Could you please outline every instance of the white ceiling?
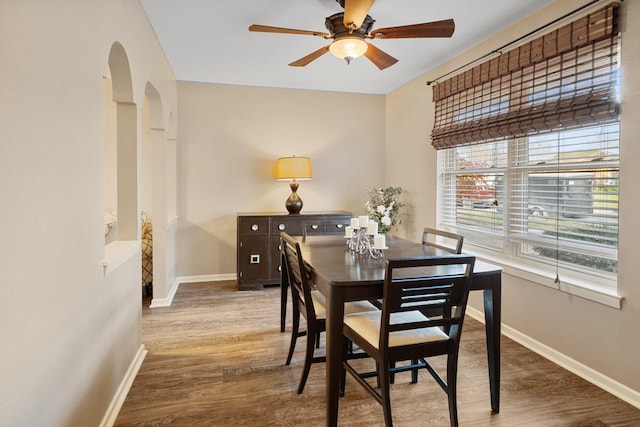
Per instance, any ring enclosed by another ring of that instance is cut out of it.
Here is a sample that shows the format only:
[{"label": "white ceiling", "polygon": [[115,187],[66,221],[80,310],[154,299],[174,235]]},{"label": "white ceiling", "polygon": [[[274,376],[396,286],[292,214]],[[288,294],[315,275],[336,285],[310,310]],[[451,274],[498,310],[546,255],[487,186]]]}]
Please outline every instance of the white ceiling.
[{"label": "white ceiling", "polygon": [[248,27],[254,24],[327,32],[324,23],[326,17],[343,10],[335,0],[140,0],[178,80],[227,84],[379,94],[387,94],[498,31],[539,9],[554,0],[451,0],[447,1],[421,0],[377,0],[369,13],[375,21],[373,29],[393,26],[415,24],[453,18],[457,27],[452,38],[436,39],[377,39],[370,42],[400,61],[382,72],[364,56],[355,60],[350,65],[328,53],[304,67],[289,67],[288,64],[328,44],[327,40],[314,36],[249,32]]}]

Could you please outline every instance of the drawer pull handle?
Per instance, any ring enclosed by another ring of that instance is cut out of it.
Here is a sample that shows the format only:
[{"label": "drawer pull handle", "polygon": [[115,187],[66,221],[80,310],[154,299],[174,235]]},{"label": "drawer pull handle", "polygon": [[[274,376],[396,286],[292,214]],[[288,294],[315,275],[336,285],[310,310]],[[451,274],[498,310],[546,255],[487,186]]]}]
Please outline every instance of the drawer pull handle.
[{"label": "drawer pull handle", "polygon": [[251,226],[251,230],[253,231],[257,231],[259,228],[260,227],[256,224],[254,224]]},{"label": "drawer pull handle", "polygon": [[250,263],[253,264],[259,264],[260,262],[260,255],[258,254],[253,254],[255,255],[250,255]]},{"label": "drawer pull handle", "polygon": [[344,226],[344,224],[338,224],[336,226],[338,229],[342,229]]},{"label": "drawer pull handle", "polygon": [[281,272],[281,267],[279,264],[278,269],[278,271]]},{"label": "drawer pull handle", "polygon": [[280,231],[285,230],[286,227],[284,223],[283,225],[282,223],[278,225],[278,228]]},{"label": "drawer pull handle", "polygon": [[314,224],[315,225],[311,225],[311,227],[313,230],[317,230],[319,226]]}]

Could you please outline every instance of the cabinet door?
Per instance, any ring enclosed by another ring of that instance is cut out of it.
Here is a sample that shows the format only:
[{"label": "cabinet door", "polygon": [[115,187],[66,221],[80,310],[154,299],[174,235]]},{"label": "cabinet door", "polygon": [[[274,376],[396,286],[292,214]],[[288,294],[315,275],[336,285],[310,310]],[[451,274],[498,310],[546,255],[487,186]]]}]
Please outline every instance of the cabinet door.
[{"label": "cabinet door", "polygon": [[269,241],[268,237],[262,236],[243,236],[239,242],[238,255],[238,278],[240,282],[265,280],[270,277],[269,256]]}]

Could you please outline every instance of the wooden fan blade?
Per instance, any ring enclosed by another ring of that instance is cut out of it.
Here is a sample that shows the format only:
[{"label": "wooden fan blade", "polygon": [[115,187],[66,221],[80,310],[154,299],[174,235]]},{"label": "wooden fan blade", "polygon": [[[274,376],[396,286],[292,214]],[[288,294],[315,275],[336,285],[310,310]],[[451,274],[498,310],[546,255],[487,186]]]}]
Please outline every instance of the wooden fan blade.
[{"label": "wooden fan blade", "polygon": [[311,35],[315,36],[319,36],[325,38],[330,37],[328,33],[320,32],[316,31],[302,30],[285,28],[279,27],[275,27],[262,25],[258,25],[254,24],[249,27],[249,31],[256,32],[280,33],[287,34]]},{"label": "wooden fan blade", "polygon": [[301,58],[287,65],[291,66],[300,67],[308,65],[309,63],[323,55],[329,51],[329,45],[321,48],[304,57]]},{"label": "wooden fan blade", "polygon": [[372,62],[381,70],[383,70],[399,61],[383,51],[372,44],[368,43],[368,48],[364,55]]},{"label": "wooden fan blade", "polygon": [[375,0],[344,0],[344,13],[343,22],[346,28],[353,30],[359,29],[367,15]]},{"label": "wooden fan blade", "polygon": [[426,23],[402,26],[383,28],[375,30],[371,32],[371,37],[376,38],[388,39],[391,38],[422,38],[451,37],[455,29],[455,24],[453,19],[449,19],[447,20],[437,21]]}]

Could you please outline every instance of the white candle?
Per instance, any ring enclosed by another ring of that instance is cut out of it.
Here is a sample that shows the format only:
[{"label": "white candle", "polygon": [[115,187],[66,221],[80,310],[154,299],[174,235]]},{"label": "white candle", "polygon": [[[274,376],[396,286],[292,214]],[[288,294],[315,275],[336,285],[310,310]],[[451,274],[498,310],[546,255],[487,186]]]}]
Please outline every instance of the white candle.
[{"label": "white candle", "polygon": [[361,215],[363,216],[359,216],[359,225],[361,228],[365,228],[368,227],[369,219],[368,215]]},{"label": "white candle", "polygon": [[346,228],[345,226],[345,236],[351,238],[353,233],[353,228],[351,226],[347,226]]},{"label": "white candle", "polygon": [[367,234],[372,235],[377,235],[378,233],[378,223],[374,221],[369,221],[367,230]]},{"label": "white candle", "polygon": [[386,249],[385,235],[383,234],[378,234],[374,236],[374,248],[377,249]]},{"label": "white candle", "polygon": [[350,223],[350,227],[351,225],[352,229],[358,229],[359,227],[359,218],[351,218]]}]

